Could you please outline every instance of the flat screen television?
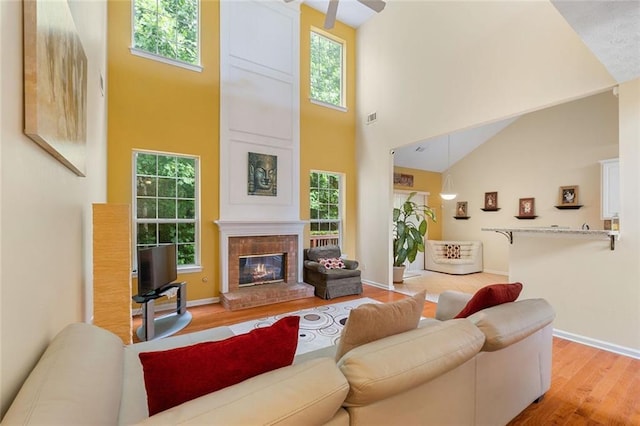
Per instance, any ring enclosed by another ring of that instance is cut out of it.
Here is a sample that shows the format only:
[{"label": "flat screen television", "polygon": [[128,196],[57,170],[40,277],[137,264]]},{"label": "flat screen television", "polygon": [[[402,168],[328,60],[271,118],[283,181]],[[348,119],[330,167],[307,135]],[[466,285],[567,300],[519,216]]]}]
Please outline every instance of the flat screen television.
[{"label": "flat screen television", "polygon": [[177,264],[176,245],[162,245],[156,247],[146,248],[138,250],[138,295],[145,295],[156,292],[177,279]]}]

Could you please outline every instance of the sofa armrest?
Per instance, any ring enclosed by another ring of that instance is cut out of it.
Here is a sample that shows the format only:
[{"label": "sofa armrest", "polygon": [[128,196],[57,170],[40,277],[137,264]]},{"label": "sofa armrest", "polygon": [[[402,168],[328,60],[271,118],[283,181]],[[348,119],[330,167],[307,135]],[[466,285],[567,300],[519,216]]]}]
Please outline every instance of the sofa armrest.
[{"label": "sofa armrest", "polygon": [[327,358],[320,358],[314,360],[282,368],[263,374],[226,388],[189,401],[145,419],[139,424],[151,424],[184,425],[188,424],[233,425],[281,424],[285,425],[324,424],[331,420],[340,409],[349,388],[347,381],[335,364],[334,360]]},{"label": "sofa armrest", "polygon": [[305,260],[304,263],[304,268],[314,271],[322,273],[326,273],[327,269],[319,263],[314,261],[309,260]]},{"label": "sofa armrest", "polygon": [[368,405],[384,399],[392,397],[430,381],[463,364],[479,352],[484,342],[484,335],[468,319],[458,319],[430,325],[387,337],[355,348],[345,354],[337,364],[351,385],[344,406],[357,406]]},{"label": "sofa armrest", "polygon": [[436,319],[443,321],[453,319],[457,314],[461,312],[473,295],[471,294],[451,290],[447,290],[440,294],[438,300],[436,312]]},{"label": "sofa armrest", "polygon": [[344,264],[346,269],[354,270],[358,268],[359,264],[359,262],[354,260],[344,259],[343,258],[343,262]]},{"label": "sofa armrest", "polygon": [[64,328],[51,342],[23,385],[1,422],[6,425],[42,425],[46,424],[79,425],[117,424],[123,377],[123,344],[121,339],[109,331],[84,323],[73,323]]}]

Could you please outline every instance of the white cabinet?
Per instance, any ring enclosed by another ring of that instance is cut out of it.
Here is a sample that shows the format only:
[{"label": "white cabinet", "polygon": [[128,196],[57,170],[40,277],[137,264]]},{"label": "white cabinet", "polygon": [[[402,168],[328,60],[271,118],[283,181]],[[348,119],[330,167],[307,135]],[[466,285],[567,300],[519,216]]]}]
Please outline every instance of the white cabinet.
[{"label": "white cabinet", "polygon": [[620,183],[619,160],[618,158],[599,161],[601,164],[601,219],[611,219],[615,216],[618,216],[620,211]]}]

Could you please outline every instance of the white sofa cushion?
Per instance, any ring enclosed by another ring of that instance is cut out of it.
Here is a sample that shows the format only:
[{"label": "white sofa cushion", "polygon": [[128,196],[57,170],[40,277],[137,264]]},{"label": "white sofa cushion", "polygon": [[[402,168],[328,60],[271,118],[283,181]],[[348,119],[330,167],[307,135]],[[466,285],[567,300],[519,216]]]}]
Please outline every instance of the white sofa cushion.
[{"label": "white sofa cushion", "polygon": [[[299,425],[323,424],[330,421],[340,409],[349,387],[347,382],[337,367],[333,359],[321,358],[265,373],[229,387],[184,403],[143,420],[140,424],[186,425],[256,425],[260,424]],[[348,422],[348,418],[341,414],[342,421]]]},{"label": "white sofa cushion", "polygon": [[369,405],[419,386],[457,367],[475,356],[484,343],[484,335],[468,319],[458,319],[445,322],[435,322],[416,329],[395,335],[360,346],[350,351],[341,358],[338,365],[349,382],[350,390],[345,402],[345,406]]},{"label": "white sofa cushion", "polygon": [[124,379],[120,409],[119,424],[129,425],[141,421],[149,416],[146,395],[143,370],[138,354],[142,352],[146,352],[171,349],[207,341],[218,341],[235,335],[230,328],[223,326],[192,333],[174,336],[164,339],[153,340],[129,345],[124,348]]},{"label": "white sofa cushion", "polygon": [[115,334],[86,323],[75,323],[66,327],[54,338],[25,382],[2,421],[4,425],[25,424],[44,425],[48,424],[71,425],[95,425],[99,424],[112,425],[117,424],[122,389],[123,367],[123,342]]}]

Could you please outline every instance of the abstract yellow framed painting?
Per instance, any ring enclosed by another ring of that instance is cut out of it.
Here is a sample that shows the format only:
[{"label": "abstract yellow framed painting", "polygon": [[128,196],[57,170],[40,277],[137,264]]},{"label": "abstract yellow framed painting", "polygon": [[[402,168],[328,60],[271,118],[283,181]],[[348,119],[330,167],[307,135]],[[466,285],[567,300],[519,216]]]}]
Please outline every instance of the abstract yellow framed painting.
[{"label": "abstract yellow framed painting", "polygon": [[87,59],[66,0],[24,0],[24,80],[25,134],[37,143],[50,154],[79,176],[85,176],[85,156],[87,133]]}]

